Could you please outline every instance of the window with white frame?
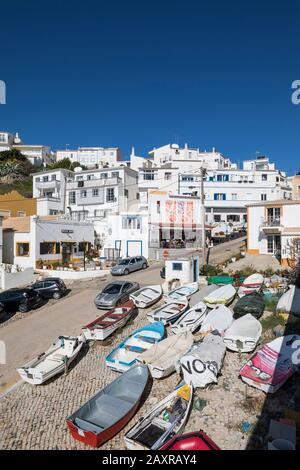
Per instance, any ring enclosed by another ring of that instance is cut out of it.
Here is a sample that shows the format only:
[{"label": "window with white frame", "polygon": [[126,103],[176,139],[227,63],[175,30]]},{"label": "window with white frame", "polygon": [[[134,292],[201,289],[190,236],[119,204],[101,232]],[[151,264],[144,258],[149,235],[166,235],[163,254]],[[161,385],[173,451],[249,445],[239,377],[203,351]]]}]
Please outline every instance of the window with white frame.
[{"label": "window with white frame", "polygon": [[92,192],[92,196],[94,197],[98,197],[99,195],[99,190],[97,189],[93,189]]},{"label": "window with white frame", "polygon": [[76,193],[75,191],[71,191],[70,193],[69,191],[69,205],[76,204]]},{"label": "window with white frame", "polygon": [[106,201],[109,202],[114,202],[115,198],[115,193],[114,188],[107,188],[106,193]]},{"label": "window with white frame", "polygon": [[81,190],[80,193],[80,197],[82,198],[86,198],[87,196],[87,191],[85,190]]}]

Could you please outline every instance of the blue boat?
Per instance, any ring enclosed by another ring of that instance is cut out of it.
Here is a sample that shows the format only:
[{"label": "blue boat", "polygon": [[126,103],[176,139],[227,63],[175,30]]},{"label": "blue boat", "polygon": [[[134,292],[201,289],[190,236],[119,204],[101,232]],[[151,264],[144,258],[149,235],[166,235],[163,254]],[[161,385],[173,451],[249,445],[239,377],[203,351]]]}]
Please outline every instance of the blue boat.
[{"label": "blue boat", "polygon": [[156,322],[144,326],[137,330],[129,336],[115,348],[111,352],[106,358],[106,365],[113,370],[120,372],[125,372],[136,363],[137,357],[142,353],[158,342],[163,339],[165,331],[163,322]]}]

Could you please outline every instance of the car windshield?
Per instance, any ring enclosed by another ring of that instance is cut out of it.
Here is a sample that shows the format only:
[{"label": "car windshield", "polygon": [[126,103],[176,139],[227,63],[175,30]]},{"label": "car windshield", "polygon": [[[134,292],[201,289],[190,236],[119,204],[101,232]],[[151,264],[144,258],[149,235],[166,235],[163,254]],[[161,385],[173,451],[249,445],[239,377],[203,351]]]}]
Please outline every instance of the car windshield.
[{"label": "car windshield", "polygon": [[117,294],[119,293],[121,289],[121,285],[115,284],[110,284],[112,285],[108,285],[105,289],[104,287],[103,293],[108,294]]},{"label": "car windshield", "polygon": [[120,260],[118,263],[118,265],[128,265],[130,261],[129,259],[122,259],[124,260]]}]

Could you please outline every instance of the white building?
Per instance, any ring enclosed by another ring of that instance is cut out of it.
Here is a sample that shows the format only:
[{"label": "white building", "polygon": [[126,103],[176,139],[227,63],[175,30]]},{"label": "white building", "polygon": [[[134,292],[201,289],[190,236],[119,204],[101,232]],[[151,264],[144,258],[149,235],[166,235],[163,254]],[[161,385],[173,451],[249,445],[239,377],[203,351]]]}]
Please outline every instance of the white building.
[{"label": "white building", "polygon": [[277,170],[274,163],[270,163],[269,159],[264,156],[243,162],[242,169],[218,152],[201,152],[197,149],[190,149],[186,146],[182,150],[176,145],[168,145],[150,152],[153,157],[148,164],[144,163],[139,169],[140,208],[146,210],[149,202],[149,192],[155,189],[166,191],[173,195],[177,194],[201,197],[201,173],[204,168],[206,172],[204,179],[204,190],[206,214],[206,223],[213,224],[222,222],[236,224],[242,226],[246,223],[247,216],[246,211],[246,204],[254,202],[282,199],[290,199],[292,195],[292,189],[285,174]]},{"label": "white building", "polygon": [[55,155],[51,151],[50,147],[42,145],[32,145],[24,144],[17,133],[14,135],[10,133],[0,131],[0,152],[10,150],[14,148],[18,149],[23,155],[25,155],[32,165],[37,166],[44,166],[53,163],[55,160]]},{"label": "white building", "polygon": [[163,191],[151,191],[149,198],[149,224],[150,228],[149,241],[149,248],[155,250],[160,249],[181,248],[192,249],[199,248],[201,244],[201,202],[199,197],[173,195]]},{"label": "white building", "polygon": [[275,255],[280,258],[282,266],[290,266],[300,253],[300,201],[284,200],[272,201],[252,204],[247,207],[248,217],[247,237],[248,237],[247,245],[248,253],[252,254],[271,255]]},{"label": "white building", "polygon": [[110,259],[116,259],[117,257],[138,256],[143,256],[148,258],[149,232],[149,217],[148,213],[136,212],[127,212],[122,214],[108,216],[107,221],[107,230],[103,235],[105,239],[105,243],[102,251],[103,257]]},{"label": "white building", "polygon": [[3,223],[3,262],[9,264],[14,264],[26,268],[31,267],[35,268],[38,261],[41,260],[45,263],[53,265],[57,263],[67,264],[82,260],[84,254],[90,246],[94,244],[94,230],[93,225],[89,223],[68,221],[57,217],[45,217],[32,216],[28,217],[17,217],[5,219]]},{"label": "white building", "polygon": [[137,172],[125,166],[106,168],[82,171],[80,167],[76,168],[74,172],[63,170],[57,170],[41,172],[33,175],[33,196],[37,198],[37,209],[38,215],[64,214],[69,218],[75,221],[88,221],[94,224],[96,235],[96,246],[103,246],[108,236],[108,216],[117,215],[123,212],[136,212],[138,208],[139,196],[137,181],[138,177]]},{"label": "white building", "polygon": [[88,147],[80,147],[75,150],[65,149],[67,150],[56,150],[56,160],[59,161],[67,158],[73,163],[78,162],[79,164],[94,168],[98,166],[99,168],[104,167],[109,167],[118,165],[121,159],[121,152],[120,148]]},{"label": "white building", "polygon": [[37,214],[41,216],[63,214],[65,214],[67,205],[66,193],[67,181],[73,181],[74,174],[72,171],[61,169],[54,170],[44,171],[33,174],[33,198],[37,198]]}]

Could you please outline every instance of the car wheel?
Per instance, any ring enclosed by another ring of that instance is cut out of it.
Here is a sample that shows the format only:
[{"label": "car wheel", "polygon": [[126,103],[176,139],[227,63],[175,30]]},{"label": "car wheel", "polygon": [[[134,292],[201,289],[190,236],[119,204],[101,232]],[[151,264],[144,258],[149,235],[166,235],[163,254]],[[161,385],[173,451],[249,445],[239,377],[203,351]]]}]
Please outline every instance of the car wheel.
[{"label": "car wheel", "polygon": [[60,292],[54,292],[53,297],[53,299],[57,300],[61,298],[61,296]]},{"label": "car wheel", "polygon": [[147,268],[147,264],[145,262],[142,266],[142,269],[146,269]]},{"label": "car wheel", "polygon": [[27,304],[20,304],[19,307],[19,312],[24,313],[28,312],[29,308],[28,308]]},{"label": "car wheel", "polygon": [[127,269],[124,270],[124,275],[128,275],[129,274],[129,270]]}]

